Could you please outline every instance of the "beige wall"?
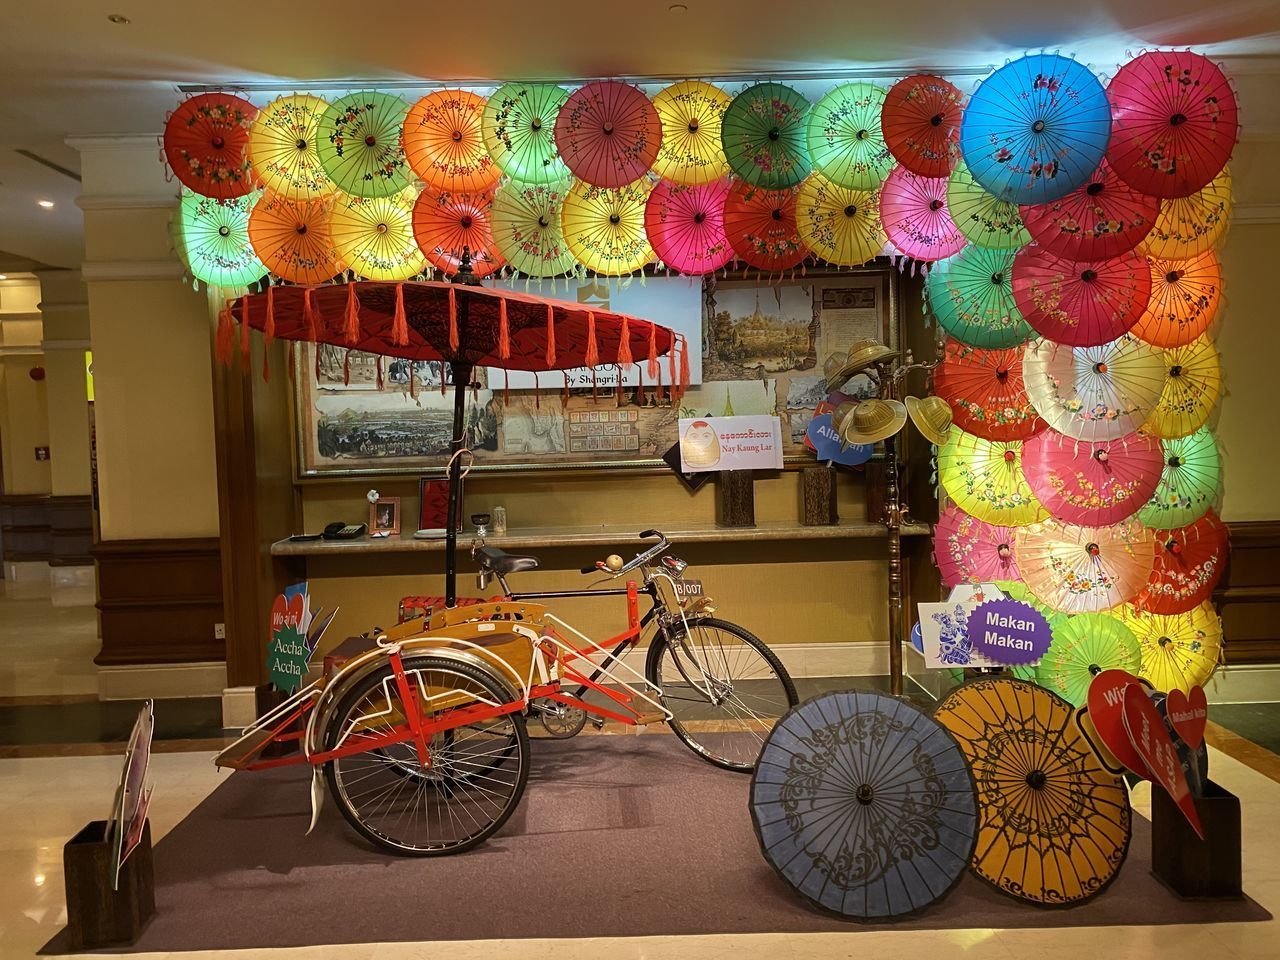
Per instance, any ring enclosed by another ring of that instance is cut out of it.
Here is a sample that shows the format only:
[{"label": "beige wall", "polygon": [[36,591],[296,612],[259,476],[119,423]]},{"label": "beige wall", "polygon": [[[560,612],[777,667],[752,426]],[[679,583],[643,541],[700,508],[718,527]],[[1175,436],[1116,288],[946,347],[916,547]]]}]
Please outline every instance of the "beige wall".
[{"label": "beige wall", "polygon": [[52,457],[50,464],[50,492],[55,496],[84,496],[91,492],[89,457],[89,434],[85,362],[85,353],[90,343],[87,291],[77,270],[40,271],[38,277],[41,287],[40,309],[43,326],[43,348],[47,374],[48,428]]},{"label": "beige wall", "polygon": [[0,445],[3,457],[4,493],[13,495],[48,494],[51,488],[50,462],[35,460],[35,447],[49,445],[47,394],[48,380],[34,381],[29,374],[34,367],[47,367],[41,346],[42,326],[38,311],[39,283],[33,279],[0,281]]}]

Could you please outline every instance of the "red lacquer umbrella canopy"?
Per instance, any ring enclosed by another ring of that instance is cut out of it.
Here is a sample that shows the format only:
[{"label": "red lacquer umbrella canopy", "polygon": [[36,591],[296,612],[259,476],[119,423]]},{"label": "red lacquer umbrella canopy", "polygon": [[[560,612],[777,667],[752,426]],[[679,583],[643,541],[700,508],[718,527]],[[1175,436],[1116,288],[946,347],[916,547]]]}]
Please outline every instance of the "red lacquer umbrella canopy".
[{"label": "red lacquer umbrella canopy", "polygon": [[202,195],[219,199],[230,199],[247,195],[253,187],[250,162],[247,151],[250,131],[258,109],[244,98],[225,93],[208,93],[192,97],[180,104],[167,120],[163,141],[165,156],[174,174],[185,186]]}]

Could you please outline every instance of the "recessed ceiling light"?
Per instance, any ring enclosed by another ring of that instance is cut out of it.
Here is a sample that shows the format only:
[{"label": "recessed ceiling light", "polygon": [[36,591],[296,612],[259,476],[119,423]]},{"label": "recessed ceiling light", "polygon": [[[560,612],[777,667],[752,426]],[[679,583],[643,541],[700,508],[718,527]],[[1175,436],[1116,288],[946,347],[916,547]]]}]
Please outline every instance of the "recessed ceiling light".
[{"label": "recessed ceiling light", "polygon": [[37,205],[45,209],[51,209],[55,206],[55,202],[50,200],[42,199],[37,201]]},{"label": "recessed ceiling light", "polygon": [[121,25],[126,25],[131,23],[130,18],[124,15],[116,13],[108,14],[107,18],[111,23]]},{"label": "recessed ceiling light", "polygon": [[3,274],[0,274],[0,281],[3,281],[8,279],[7,275]]}]

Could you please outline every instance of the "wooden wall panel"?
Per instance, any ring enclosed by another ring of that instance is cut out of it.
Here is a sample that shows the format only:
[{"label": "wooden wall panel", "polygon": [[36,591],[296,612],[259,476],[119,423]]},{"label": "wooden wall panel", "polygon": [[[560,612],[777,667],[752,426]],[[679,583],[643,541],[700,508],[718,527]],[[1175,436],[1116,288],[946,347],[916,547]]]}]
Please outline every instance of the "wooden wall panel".
[{"label": "wooden wall panel", "polygon": [[1223,619],[1226,662],[1232,664],[1280,662],[1280,521],[1230,522],[1231,557],[1225,574],[1213,598]]},{"label": "wooden wall panel", "polygon": [[56,566],[88,565],[93,562],[91,551],[93,540],[92,497],[85,496],[50,496],[48,509],[51,551],[50,564]]},{"label": "wooden wall panel", "polygon": [[52,555],[52,542],[49,515],[49,495],[0,495],[0,540],[3,544],[3,560],[9,562],[44,562],[50,560]]}]

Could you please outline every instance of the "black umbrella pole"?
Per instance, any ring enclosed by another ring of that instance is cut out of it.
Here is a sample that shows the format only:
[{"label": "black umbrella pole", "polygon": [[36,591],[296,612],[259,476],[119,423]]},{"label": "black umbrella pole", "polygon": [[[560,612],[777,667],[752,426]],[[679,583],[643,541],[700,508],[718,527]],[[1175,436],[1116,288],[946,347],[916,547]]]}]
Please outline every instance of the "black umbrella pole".
[{"label": "black umbrella pole", "polygon": [[457,536],[461,507],[461,458],[455,455],[463,448],[465,438],[464,423],[466,395],[473,373],[473,367],[469,364],[450,364],[455,384],[453,422],[450,448],[452,456],[448,468],[449,492],[446,537],[446,580],[445,603],[448,608],[456,607],[457,593]]}]

